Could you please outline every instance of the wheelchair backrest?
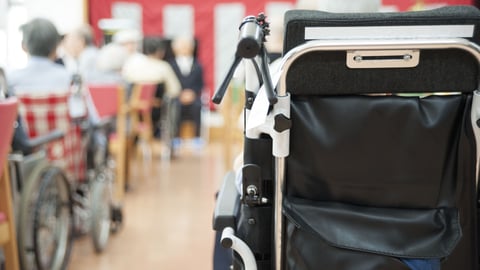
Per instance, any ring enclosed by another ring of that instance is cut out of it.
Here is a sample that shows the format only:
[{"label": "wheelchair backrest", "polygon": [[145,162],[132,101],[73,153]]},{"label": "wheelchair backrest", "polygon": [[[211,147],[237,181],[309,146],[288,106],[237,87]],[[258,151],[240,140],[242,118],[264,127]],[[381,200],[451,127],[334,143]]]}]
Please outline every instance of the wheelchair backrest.
[{"label": "wheelchair backrest", "polygon": [[[382,254],[400,258],[449,258],[442,265],[442,269],[476,269],[478,245],[476,238],[476,171],[477,155],[472,113],[472,105],[479,82],[479,59],[478,52],[480,13],[476,8],[466,7],[447,7],[432,11],[385,14],[335,14],[316,11],[290,11],[286,14],[284,50],[285,58],[294,58],[286,70],[286,90],[291,96],[290,154],[286,160],[285,212],[291,221],[287,227],[288,232],[294,225],[318,236],[333,247],[366,251],[370,254]],[[288,250],[297,250],[306,239],[297,238],[293,235],[286,241]],[[418,61],[409,66],[405,65],[413,58]],[[431,33],[420,30],[427,26]],[[308,45],[317,49],[304,50]],[[467,44],[458,47],[452,43]]]},{"label": "wheelchair backrest", "polygon": [[[288,91],[293,94],[332,94],[381,93],[387,92],[395,93],[442,92],[457,91],[468,92],[478,88],[478,65],[476,60],[471,58],[467,52],[452,48],[441,50],[423,50],[419,51],[420,63],[414,68],[377,68],[374,73],[361,68],[351,68],[347,66],[347,61],[354,61],[355,53],[350,54],[339,49],[326,52],[313,52],[302,56],[301,65],[294,65],[289,69],[287,79]],[[451,6],[429,11],[396,13],[362,13],[354,14],[330,13],[319,11],[296,10],[288,11],[285,16],[284,55],[295,47],[313,40],[346,40],[365,39],[372,40],[379,39],[386,40],[427,39],[443,37],[447,38],[460,37],[478,43],[480,39],[479,16],[480,12],[476,8],[469,6]],[[303,72],[311,69],[315,72]]]},{"label": "wheelchair backrest", "polygon": [[34,95],[26,94],[17,95],[20,102],[19,108],[19,112],[26,124],[30,138],[33,138],[40,135],[44,135],[54,130],[59,130],[65,132],[64,138],[53,142],[47,145],[47,155],[50,160],[56,162],[56,164],[65,169],[68,177],[72,180],[77,180],[84,179],[85,175],[85,166],[84,161],[85,155],[82,144],[82,138],[80,126],[75,124],[69,113],[69,93],[62,93],[60,94]]}]

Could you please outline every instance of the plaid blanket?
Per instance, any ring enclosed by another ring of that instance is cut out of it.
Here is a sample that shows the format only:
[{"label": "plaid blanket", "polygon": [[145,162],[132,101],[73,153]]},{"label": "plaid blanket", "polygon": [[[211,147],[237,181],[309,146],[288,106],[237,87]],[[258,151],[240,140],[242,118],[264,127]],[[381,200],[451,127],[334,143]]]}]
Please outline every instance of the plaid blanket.
[{"label": "plaid blanket", "polygon": [[55,129],[63,131],[65,135],[63,139],[52,142],[47,147],[47,155],[49,159],[59,166],[65,169],[67,176],[72,180],[81,180],[85,179],[85,155],[82,146],[81,130],[79,126],[73,123],[69,113],[68,103],[69,93],[63,94],[35,95],[26,94],[18,95],[20,103],[19,108],[19,112],[26,124],[30,138],[45,134]]}]

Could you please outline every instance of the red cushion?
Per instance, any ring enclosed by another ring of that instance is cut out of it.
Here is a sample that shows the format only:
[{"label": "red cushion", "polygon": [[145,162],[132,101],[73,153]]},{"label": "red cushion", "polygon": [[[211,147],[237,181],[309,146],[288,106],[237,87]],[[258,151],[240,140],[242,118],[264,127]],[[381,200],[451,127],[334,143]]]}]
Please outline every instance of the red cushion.
[{"label": "red cushion", "polygon": [[0,212],[0,224],[3,223],[5,223],[7,220],[7,218],[5,214],[6,213]]},{"label": "red cushion", "polygon": [[116,133],[111,133],[109,136],[109,140],[112,141],[119,139],[118,138],[118,134]]},{"label": "red cushion", "polygon": [[103,118],[116,116],[118,111],[118,103],[119,85],[89,85],[88,87],[90,96],[92,100],[94,106],[97,111],[99,117]]}]

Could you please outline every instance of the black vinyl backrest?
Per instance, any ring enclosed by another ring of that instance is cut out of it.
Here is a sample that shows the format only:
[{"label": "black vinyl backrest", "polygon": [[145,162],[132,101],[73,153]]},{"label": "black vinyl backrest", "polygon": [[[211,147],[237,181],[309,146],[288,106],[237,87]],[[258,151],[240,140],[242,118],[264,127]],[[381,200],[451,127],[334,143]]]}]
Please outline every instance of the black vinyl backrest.
[{"label": "black vinyl backrest", "polygon": [[[478,61],[473,55],[466,51],[458,49],[424,50],[420,50],[420,61],[417,67],[409,68],[353,69],[346,66],[346,51],[332,51],[310,52],[297,59],[288,70],[287,81],[287,91],[294,95],[338,95],[384,93],[457,92],[470,92],[477,89],[479,76]],[[473,34],[469,37],[463,37],[480,44],[480,11],[472,6],[449,6],[433,10],[417,12],[379,13],[329,13],[320,11],[304,10],[293,10],[286,13],[285,20],[284,54],[299,45],[305,43],[305,27],[330,27],[383,26],[409,26],[454,25],[473,26]]]},{"label": "black vinyl backrest", "polygon": [[[346,64],[346,50],[309,52],[297,58],[287,70],[287,91],[291,94],[290,117],[292,124],[290,131],[290,152],[286,160],[284,211],[287,218],[285,242],[287,269],[314,269],[320,265],[328,269],[408,269],[404,264],[392,258],[449,258],[441,263],[442,270],[465,269],[478,269],[478,260],[476,192],[476,152],[471,117],[472,91],[477,88],[479,71],[477,58],[468,51],[459,49],[420,49],[420,63],[414,67],[390,68],[349,68]],[[461,6],[422,12],[359,14],[335,14],[316,11],[291,11],[286,14],[285,52],[305,42],[305,26],[313,26],[466,25],[472,25],[469,39],[477,44],[480,40],[480,12],[473,7]],[[395,95],[402,92],[407,93],[438,92],[464,92],[450,95]],[[365,95],[372,93],[393,93],[380,95]]]},{"label": "black vinyl backrest", "polygon": [[380,13],[332,13],[313,10],[290,10],[285,15],[284,55],[293,48],[305,42],[305,27],[325,27],[348,26],[381,26],[436,25],[467,25],[472,24],[476,26],[472,40],[477,43],[480,43],[480,11],[476,8],[472,6],[447,6],[440,8],[426,11],[408,12]]}]

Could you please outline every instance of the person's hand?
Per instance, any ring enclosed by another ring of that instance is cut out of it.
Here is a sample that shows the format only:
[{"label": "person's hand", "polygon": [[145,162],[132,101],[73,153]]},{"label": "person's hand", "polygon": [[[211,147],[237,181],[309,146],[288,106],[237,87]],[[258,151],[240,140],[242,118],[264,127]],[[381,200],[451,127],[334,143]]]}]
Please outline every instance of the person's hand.
[{"label": "person's hand", "polygon": [[179,98],[180,103],[183,105],[188,105],[192,104],[195,100],[196,96],[195,92],[191,89],[185,89],[181,91]]}]

